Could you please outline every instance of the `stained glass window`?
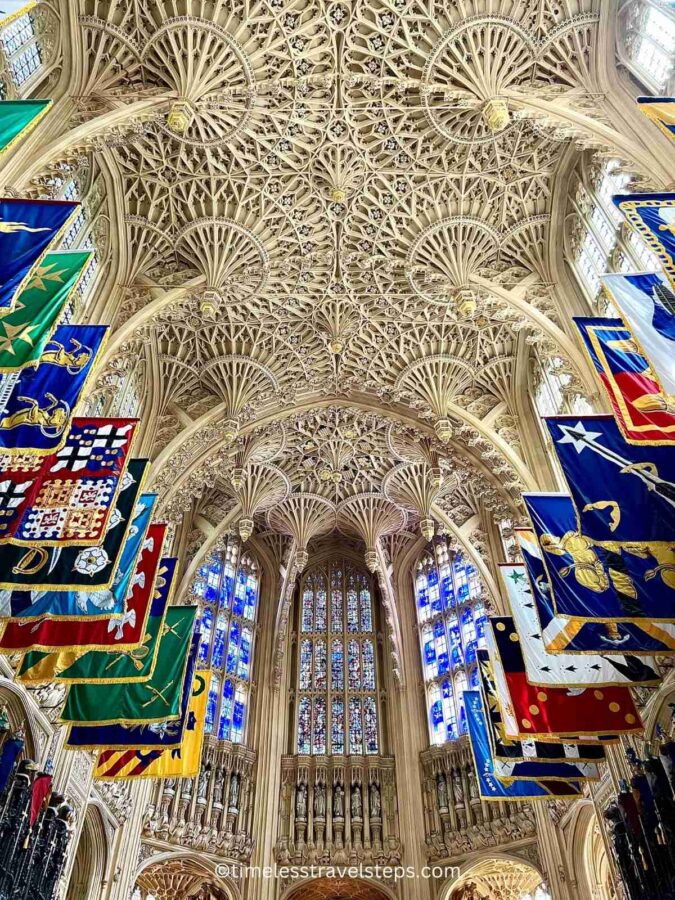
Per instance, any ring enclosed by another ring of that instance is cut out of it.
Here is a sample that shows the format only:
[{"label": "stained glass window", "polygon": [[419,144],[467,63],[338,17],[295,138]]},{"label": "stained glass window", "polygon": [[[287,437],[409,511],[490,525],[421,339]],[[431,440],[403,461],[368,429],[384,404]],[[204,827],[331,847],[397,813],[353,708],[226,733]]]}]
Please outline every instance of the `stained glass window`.
[{"label": "stained glass window", "polygon": [[[466,718],[463,701],[463,692],[469,684],[474,685],[476,676],[476,650],[485,646],[485,626],[487,618],[482,596],[483,590],[477,570],[465,554],[450,551],[445,541],[437,541],[432,552],[426,553],[418,565],[415,580],[418,623],[423,672],[427,696],[431,742],[437,744],[456,739],[466,732]],[[365,652],[362,652],[364,675],[367,667]]]},{"label": "stained glass window", "polygon": [[372,586],[368,574],[357,571],[345,563],[335,561],[326,567],[308,571],[304,578],[300,590],[298,665],[297,748],[299,754],[376,754],[379,750],[378,727],[376,643],[374,638]]},{"label": "stained glass window", "polygon": [[192,586],[192,592],[200,606],[201,638],[199,652],[199,665],[213,669],[207,709],[207,733],[213,733],[216,723],[218,739],[241,743],[244,737],[249,688],[255,647],[255,627],[259,590],[259,577],[256,562],[246,554],[240,555],[239,545],[234,541],[223,550],[211,554],[200,567]]}]

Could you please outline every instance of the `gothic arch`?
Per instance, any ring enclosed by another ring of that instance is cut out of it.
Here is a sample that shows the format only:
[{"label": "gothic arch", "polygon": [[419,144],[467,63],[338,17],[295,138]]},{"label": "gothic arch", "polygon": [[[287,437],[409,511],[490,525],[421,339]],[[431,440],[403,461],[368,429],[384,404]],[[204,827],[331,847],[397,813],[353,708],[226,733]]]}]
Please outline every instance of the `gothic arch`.
[{"label": "gothic arch", "polygon": [[193,852],[168,851],[152,855],[141,863],[136,876],[136,884],[141,890],[143,896],[150,894],[158,900],[188,900],[196,894],[202,886],[212,886],[222,892],[227,900],[241,900],[241,890],[232,878],[222,878],[216,874],[219,861],[204,854],[197,854]]},{"label": "gothic arch", "polygon": [[304,880],[299,883],[292,883],[280,896],[280,900],[397,900],[397,896],[394,890],[381,879],[377,881],[366,879],[317,878]]},{"label": "gothic arch", "polygon": [[48,729],[46,722],[44,728],[40,729],[39,722],[45,719],[43,715],[28,699],[23,689],[3,678],[0,681],[0,706],[5,706],[11,726],[14,730],[23,727],[25,731],[25,742],[24,755],[39,762],[44,742],[40,737],[40,732],[46,733]]},{"label": "gothic arch", "polygon": [[[505,892],[499,896],[506,900],[519,900],[525,891],[532,890],[544,881],[544,876],[535,864],[515,854],[493,852],[471,857],[459,865],[460,874],[458,878],[451,878],[444,882],[438,893],[438,900],[460,900],[463,896],[462,888],[472,883],[476,884],[486,897],[496,896],[492,893],[498,886]],[[515,891],[507,890],[510,885],[517,886]]]},{"label": "gothic arch", "polygon": [[87,804],[67,891],[67,900],[98,900],[101,895],[110,855],[107,836],[101,812],[95,803],[91,802]]}]

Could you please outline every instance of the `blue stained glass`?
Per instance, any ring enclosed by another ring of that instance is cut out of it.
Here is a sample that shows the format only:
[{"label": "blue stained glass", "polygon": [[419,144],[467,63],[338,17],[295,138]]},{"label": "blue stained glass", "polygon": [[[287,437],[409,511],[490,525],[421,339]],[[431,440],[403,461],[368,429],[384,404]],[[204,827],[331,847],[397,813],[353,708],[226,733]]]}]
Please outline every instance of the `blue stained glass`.
[{"label": "blue stained glass", "polygon": [[314,686],[315,690],[325,690],[327,686],[327,667],[326,644],[324,640],[317,640],[315,644],[314,653],[315,654],[314,661],[315,670],[314,679]]},{"label": "blue stained glass", "polygon": [[315,599],[315,621],[314,630],[317,632],[325,632],[327,625],[327,606],[326,608],[327,600],[326,592],[323,588],[324,580],[321,578],[321,588],[316,592]]},{"label": "blue stained glass", "polygon": [[226,571],[223,578],[220,595],[220,604],[222,608],[230,608],[231,606],[234,583],[233,575]]},{"label": "blue stained glass", "polygon": [[218,594],[217,588],[215,588],[207,583],[203,594],[205,601],[210,602],[214,602],[217,600]]},{"label": "blue stained glass", "polygon": [[226,669],[228,674],[233,674],[236,670],[241,627],[239,623],[235,619],[231,626],[227,654]]},{"label": "blue stained glass", "polygon": [[219,689],[220,682],[218,676],[212,674],[210,685],[205,718],[205,733],[209,734],[212,732],[216,714],[216,709],[218,701]]},{"label": "blue stained glass", "polygon": [[223,692],[223,697],[221,706],[218,736],[219,740],[229,740],[230,728],[232,717],[232,707],[234,696],[234,687],[231,680],[227,680],[224,685]]},{"label": "blue stained glass", "polygon": [[374,691],[376,682],[375,675],[375,664],[373,642],[365,639],[362,643],[363,682],[364,690]]},{"label": "blue stained glass", "polygon": [[244,612],[245,589],[246,585],[246,575],[244,571],[240,571],[237,577],[233,606],[233,613],[238,616],[242,616]]},{"label": "blue stained glass", "polygon": [[206,564],[202,564],[198,569],[197,572],[198,576],[205,579],[208,573],[208,567]]},{"label": "blue stained glass", "polygon": [[242,634],[237,672],[238,677],[247,681],[250,675],[250,664],[252,636],[250,628],[244,627],[242,630]]},{"label": "blue stained glass", "polygon": [[311,700],[307,697],[302,697],[299,702],[298,707],[298,754],[311,754]]},{"label": "blue stained glass", "polygon": [[310,587],[306,587],[303,593],[302,606],[302,617],[301,630],[304,632],[311,632],[313,629],[313,592]]},{"label": "blue stained glass", "polygon": [[459,710],[458,722],[459,726],[458,730],[460,735],[467,733],[467,726],[466,713],[464,703],[464,692],[467,688],[467,679],[464,672],[459,672],[455,677],[455,693],[457,698]]},{"label": "blue stained glass", "polygon": [[464,648],[465,663],[468,664],[475,662],[477,646],[476,633],[473,617],[473,611],[470,606],[464,609],[461,619],[462,623],[461,629]]},{"label": "blue stained glass", "polygon": [[371,595],[369,589],[363,587],[360,591],[361,623],[361,632],[368,633],[372,631],[372,616]]},{"label": "blue stained glass", "polygon": [[469,676],[470,684],[470,689],[478,689],[480,686],[480,680],[478,668],[474,667],[470,672]]},{"label": "blue stained glass", "polygon": [[209,647],[211,639],[211,632],[213,621],[213,610],[209,607],[205,607],[202,612],[201,621],[201,640],[199,650],[199,662],[205,664],[208,659]]},{"label": "blue stained glass", "polygon": [[378,740],[377,717],[376,702],[374,697],[365,697],[363,702],[365,749],[366,754],[376,754],[378,751]]},{"label": "blue stained glass", "polygon": [[449,619],[447,624],[451,650],[450,654],[453,667],[461,666],[463,663],[463,656],[461,642],[459,625],[457,620],[454,616]]},{"label": "blue stained glass", "polygon": [[299,685],[300,689],[305,690],[310,689],[311,684],[312,662],[312,651],[313,645],[311,640],[302,640],[300,646],[300,662]]},{"label": "blue stained glass", "polygon": [[316,698],[314,702],[313,754],[326,754],[326,701],[322,698]]},{"label": "blue stained glass", "polygon": [[245,595],[245,599],[244,616],[252,621],[255,617],[255,612],[257,603],[258,589],[258,585],[257,578],[249,573],[247,580]]},{"label": "blue stained glass", "polygon": [[238,691],[234,704],[232,719],[232,729],[231,740],[235,743],[241,742],[243,735],[245,719],[245,713],[246,709],[244,699],[244,695]]},{"label": "blue stained glass", "polygon": [[441,612],[443,607],[443,602],[441,596],[437,570],[434,569],[429,573],[427,578],[428,584],[428,594],[431,605],[432,614]]},{"label": "blue stained glass", "polygon": [[339,583],[337,588],[333,588],[331,596],[331,633],[340,633],[343,629],[343,611],[342,592]]},{"label": "blue stained glass", "polygon": [[350,587],[347,594],[347,627],[349,632],[354,633],[359,632],[359,611],[358,596],[356,590]]},{"label": "blue stained glass", "polygon": [[211,665],[219,668],[223,663],[226,627],[226,619],[225,614],[221,613],[217,617],[213,643]]},{"label": "blue stained glass", "polygon": [[444,609],[449,609],[455,607],[455,594],[451,574],[449,574],[443,578],[441,584],[441,595]]},{"label": "blue stained glass", "polygon": [[436,700],[431,704],[430,713],[432,725],[435,726],[443,722],[443,715],[442,704],[440,700]]},{"label": "blue stained glass", "polygon": [[446,635],[444,626],[442,621],[438,620],[433,624],[433,629],[435,652],[437,663],[435,674],[443,674],[448,671],[450,666],[449,659]]},{"label": "blue stained glass", "polygon": [[345,750],[344,721],[344,700],[333,700],[331,708],[331,752],[334,754],[343,754]]},{"label": "blue stained glass", "polygon": [[349,699],[349,750],[351,754],[363,754],[363,729],[361,713],[361,699],[353,697]]},{"label": "blue stained glass", "polygon": [[350,690],[361,690],[361,670],[359,644],[357,640],[350,640],[348,644],[348,682]]},{"label": "blue stained glass", "polygon": [[344,690],[344,656],[342,640],[333,639],[331,646],[331,684],[332,690]]}]

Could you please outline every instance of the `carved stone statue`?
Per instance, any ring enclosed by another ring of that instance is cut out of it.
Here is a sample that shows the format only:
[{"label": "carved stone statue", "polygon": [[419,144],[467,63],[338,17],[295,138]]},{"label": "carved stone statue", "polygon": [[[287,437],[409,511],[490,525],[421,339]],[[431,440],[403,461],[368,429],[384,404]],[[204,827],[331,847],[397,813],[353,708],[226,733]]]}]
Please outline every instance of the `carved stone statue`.
[{"label": "carved stone statue", "polygon": [[478,790],[476,776],[472,766],[468,766],[467,769],[467,777],[469,788],[470,798],[472,801],[478,799]]},{"label": "carved stone statue", "polygon": [[305,820],[307,816],[307,787],[305,784],[301,784],[296,787],[295,804],[295,813],[296,819]]},{"label": "carved stone statue", "polygon": [[361,789],[359,784],[353,784],[351,791],[351,814],[353,818],[362,818],[363,810]]},{"label": "carved stone statue", "polygon": [[436,781],[437,798],[439,810],[443,811],[448,809],[448,794],[446,776],[442,773],[438,773]]},{"label": "carved stone statue", "polygon": [[213,803],[215,804],[222,805],[225,778],[225,774],[224,770],[220,768],[216,770],[214,780]]},{"label": "carved stone statue", "polygon": [[460,769],[453,769],[452,774],[452,779],[455,801],[456,805],[461,805],[464,801],[464,792]]},{"label": "carved stone statue", "polygon": [[380,790],[377,784],[373,782],[370,786],[369,793],[370,814],[373,819],[381,819],[381,801]]},{"label": "carved stone statue", "polygon": [[229,805],[230,809],[238,809],[239,803],[239,775],[235,773],[231,775],[229,795]]},{"label": "carved stone statue", "polygon": [[314,785],[313,794],[313,806],[314,816],[317,818],[324,818],[326,813],[326,798],[324,785],[318,783]]},{"label": "carved stone statue", "polygon": [[208,781],[210,773],[210,766],[203,766],[200,771],[198,782],[197,798],[199,799],[206,798],[208,787]]},{"label": "carved stone statue", "polygon": [[333,793],[333,815],[337,818],[344,818],[344,790],[341,784],[339,782],[335,787]]}]

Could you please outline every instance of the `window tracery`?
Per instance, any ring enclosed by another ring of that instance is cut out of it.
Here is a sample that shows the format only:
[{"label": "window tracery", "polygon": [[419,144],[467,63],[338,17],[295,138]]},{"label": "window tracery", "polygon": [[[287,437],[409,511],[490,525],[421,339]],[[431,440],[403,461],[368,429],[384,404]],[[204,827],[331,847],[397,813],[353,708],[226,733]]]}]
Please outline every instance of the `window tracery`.
[{"label": "window tracery", "polygon": [[612,202],[612,196],[629,190],[630,176],[623,171],[618,160],[607,160],[599,169],[580,163],[576,190],[570,205],[576,227],[573,267],[575,275],[583,291],[601,314],[607,314],[607,304],[600,297],[601,282],[600,277],[607,272],[629,272],[647,269],[654,270],[659,268],[659,261],[634,230],[623,226],[623,218]]},{"label": "window tracery", "polygon": [[301,585],[298,635],[297,714],[296,741],[298,754],[370,755],[379,753],[377,648],[374,629],[372,581],[364,572],[360,572],[344,561],[335,560],[326,566],[313,569],[304,576]]},{"label": "window tracery", "polygon": [[214,734],[218,739],[240,744],[244,740],[251,682],[260,581],[257,563],[250,555],[241,553],[238,543],[229,543],[225,549],[212,553],[199,569],[192,590],[201,607],[200,620],[201,638],[198,653],[198,666],[211,669],[205,728],[207,734]]},{"label": "window tracery", "polygon": [[670,91],[672,87],[673,63],[675,59],[675,12],[669,4],[643,0],[636,0],[626,5],[621,13],[622,25],[619,30],[619,57],[650,93],[659,94]]},{"label": "window tracery", "polygon": [[485,646],[485,629],[487,615],[483,599],[483,589],[477,570],[463,553],[451,551],[445,541],[439,541],[418,563],[415,579],[417,618],[424,680],[426,691],[431,743],[439,744],[456,739],[466,732],[467,726],[462,692],[477,685],[476,651]]},{"label": "window tracery", "polygon": [[43,55],[35,25],[35,15],[32,9],[23,14],[13,17],[0,31],[0,50],[2,75],[0,75],[0,100],[26,93],[27,82],[43,67]]}]

